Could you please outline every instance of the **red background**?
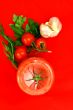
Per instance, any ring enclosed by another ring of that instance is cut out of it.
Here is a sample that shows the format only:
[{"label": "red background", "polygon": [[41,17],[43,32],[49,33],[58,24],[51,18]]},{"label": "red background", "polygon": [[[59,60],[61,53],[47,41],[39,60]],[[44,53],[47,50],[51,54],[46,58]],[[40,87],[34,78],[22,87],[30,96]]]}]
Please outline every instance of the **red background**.
[{"label": "red background", "polygon": [[50,39],[48,39],[48,48],[53,51],[53,53],[48,55],[45,55],[45,59],[49,61],[49,62],[52,66],[54,70],[55,76],[55,80],[54,84],[52,88],[49,92],[44,95],[40,96],[30,96],[22,92],[18,86],[16,80],[16,71],[12,66],[10,62],[9,62],[7,58],[4,54],[3,49],[1,42],[3,39],[0,35],[0,110],[35,110],[33,109],[40,110],[73,110],[73,60],[73,51],[72,53],[73,47],[73,5],[72,0],[25,0],[3,0],[1,1],[0,2],[0,21],[3,25],[5,29],[7,34],[13,37],[13,33],[9,27],[8,24],[12,22],[12,15],[15,13],[20,15],[21,14],[28,17],[32,18],[39,23],[47,21],[51,16],[55,16],[59,17],[63,25],[63,28],[61,32],[58,37]]}]

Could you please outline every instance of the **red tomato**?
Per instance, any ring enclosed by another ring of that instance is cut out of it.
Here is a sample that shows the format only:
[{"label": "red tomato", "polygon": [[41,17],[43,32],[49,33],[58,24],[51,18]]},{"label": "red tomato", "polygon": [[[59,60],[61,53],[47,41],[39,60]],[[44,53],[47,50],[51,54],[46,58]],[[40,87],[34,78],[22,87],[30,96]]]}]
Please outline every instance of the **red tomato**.
[{"label": "red tomato", "polygon": [[47,46],[45,38],[40,38],[36,40],[36,45],[38,48],[42,48],[43,45],[45,49]]},{"label": "red tomato", "polygon": [[31,44],[35,39],[34,35],[30,33],[25,33],[22,37],[22,43],[26,45],[27,46],[31,46]]},{"label": "red tomato", "polygon": [[25,57],[26,59],[27,54],[26,49],[27,48],[23,46],[19,46],[15,51],[15,56],[16,60],[18,60],[19,61],[24,59]]},{"label": "red tomato", "polygon": [[23,91],[28,94],[33,95],[40,95],[45,93],[49,91],[52,85],[54,80],[54,76],[53,71],[49,64],[48,63],[48,62],[41,58],[33,57],[31,58],[30,58],[22,62],[19,67],[17,73],[17,80],[18,84],[22,91]]}]

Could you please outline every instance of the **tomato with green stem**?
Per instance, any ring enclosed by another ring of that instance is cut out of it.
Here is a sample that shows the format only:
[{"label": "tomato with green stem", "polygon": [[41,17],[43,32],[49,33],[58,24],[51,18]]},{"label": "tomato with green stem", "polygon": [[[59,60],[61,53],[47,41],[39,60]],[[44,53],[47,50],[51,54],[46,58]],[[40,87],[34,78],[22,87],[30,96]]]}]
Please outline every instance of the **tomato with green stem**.
[{"label": "tomato with green stem", "polygon": [[42,37],[36,40],[36,47],[42,49],[46,49],[47,47],[46,41],[44,37],[43,39]]},{"label": "tomato with green stem", "polygon": [[33,34],[29,33],[25,33],[22,37],[22,39],[21,39],[23,44],[27,46],[31,46],[31,43],[35,41],[35,38]]}]

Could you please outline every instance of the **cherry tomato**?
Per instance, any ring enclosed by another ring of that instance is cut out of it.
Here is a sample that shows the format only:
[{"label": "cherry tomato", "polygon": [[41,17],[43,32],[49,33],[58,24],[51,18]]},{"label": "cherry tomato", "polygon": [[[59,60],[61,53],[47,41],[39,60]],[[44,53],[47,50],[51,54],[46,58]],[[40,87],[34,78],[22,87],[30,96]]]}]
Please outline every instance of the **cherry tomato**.
[{"label": "cherry tomato", "polygon": [[35,39],[34,35],[30,33],[25,33],[22,37],[22,43],[26,45],[27,46],[31,46],[31,44]]},{"label": "cherry tomato", "polygon": [[17,82],[22,91],[23,91],[28,94],[33,95],[40,95],[45,93],[49,91],[52,86],[54,80],[54,76],[53,71],[48,62],[43,59],[38,57],[39,58],[35,57],[31,57],[33,58],[30,58],[26,60],[23,61],[18,68],[17,75]]},{"label": "cherry tomato", "polygon": [[40,38],[36,40],[36,44],[37,48],[46,48],[47,46],[45,38]]},{"label": "cherry tomato", "polygon": [[18,46],[20,47],[16,48],[15,52],[15,56],[16,60],[20,61],[21,60],[25,59],[27,55],[26,48],[25,46]]}]

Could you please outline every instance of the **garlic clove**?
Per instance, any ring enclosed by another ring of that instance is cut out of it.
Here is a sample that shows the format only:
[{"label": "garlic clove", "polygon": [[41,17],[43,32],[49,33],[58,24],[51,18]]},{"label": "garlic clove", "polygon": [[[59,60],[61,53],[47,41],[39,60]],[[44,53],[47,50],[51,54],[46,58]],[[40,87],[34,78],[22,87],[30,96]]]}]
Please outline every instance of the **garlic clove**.
[{"label": "garlic clove", "polygon": [[45,38],[49,38],[51,36],[52,32],[52,31],[47,25],[43,24],[41,24],[40,27],[40,32],[41,36]]}]

